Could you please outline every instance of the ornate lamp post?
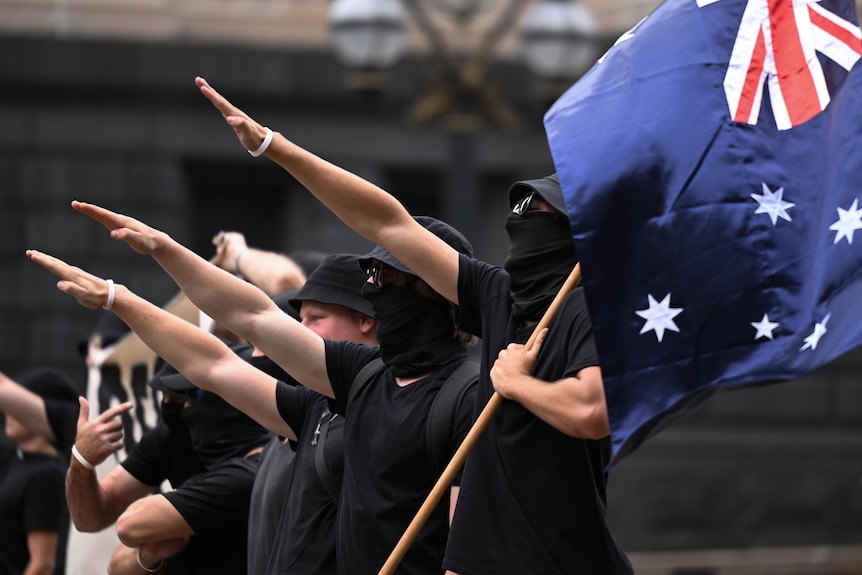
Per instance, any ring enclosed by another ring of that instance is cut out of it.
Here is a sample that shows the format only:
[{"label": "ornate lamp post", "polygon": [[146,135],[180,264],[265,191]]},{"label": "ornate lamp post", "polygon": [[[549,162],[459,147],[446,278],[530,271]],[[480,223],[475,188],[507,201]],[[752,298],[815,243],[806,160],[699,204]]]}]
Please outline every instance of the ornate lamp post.
[{"label": "ornate lamp post", "polygon": [[[506,100],[500,88],[488,75],[489,63],[502,38],[523,19],[521,34],[524,59],[534,74],[544,81],[570,84],[597,58],[595,34],[598,27],[588,9],[573,0],[507,0],[493,22],[480,33],[471,30],[484,0],[334,0],[330,10],[329,19],[332,42],[338,56],[354,73],[354,86],[366,89],[380,87],[379,74],[397,59],[403,49],[408,16],[430,44],[433,60],[426,92],[407,110],[407,117],[418,124],[442,119],[449,138],[443,217],[457,229],[470,230],[478,215],[480,179],[475,159],[475,135],[485,116],[504,129],[517,129],[519,122],[518,114]],[[456,50],[434,14],[446,17],[460,38],[478,38],[467,52]]]}]

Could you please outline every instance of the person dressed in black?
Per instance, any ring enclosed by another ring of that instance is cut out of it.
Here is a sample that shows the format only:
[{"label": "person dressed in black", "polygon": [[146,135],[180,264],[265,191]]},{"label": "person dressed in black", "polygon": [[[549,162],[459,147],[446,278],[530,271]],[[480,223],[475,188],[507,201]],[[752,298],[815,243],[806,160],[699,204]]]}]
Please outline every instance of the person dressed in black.
[{"label": "person dressed in black", "polygon": [[[75,524],[83,531],[98,531],[116,522],[118,535],[122,543],[115,552],[108,567],[112,574],[139,573],[147,569],[182,574],[220,572],[245,573],[247,561],[246,545],[249,501],[261,450],[271,436],[267,431],[215,395],[197,388],[166,363],[147,384],[163,393],[160,423],[144,434],[125,460],[100,481],[93,468],[122,446],[121,424],[110,409],[90,422],[88,406],[83,400],[76,443],[78,455],[74,457],[67,473],[67,495]],[[239,344],[227,350],[244,364],[251,359],[251,345]],[[175,490],[150,496],[166,478]]]},{"label": "person dressed in black", "polygon": [[[255,481],[249,517],[249,573],[273,575],[337,575],[335,532],[344,463],[343,434],[344,418],[331,412],[326,397],[297,384],[285,373],[279,380],[276,390],[276,404],[281,417],[296,433],[296,440],[276,436],[265,448]],[[303,287],[286,294],[304,325],[322,338],[376,345],[376,325],[370,303],[361,296],[360,290],[366,279],[355,255],[335,254],[326,257],[308,277]],[[250,415],[263,411],[270,406],[258,406]]]},{"label": "person dressed in black", "polygon": [[78,409],[78,395],[71,380],[63,373],[52,369],[41,368],[30,370],[14,380],[0,373],[0,404],[5,415],[5,434],[15,447],[0,474],[0,575],[61,575],[65,573],[66,546],[69,526],[69,516],[64,497],[63,479],[66,462],[59,438],[64,438],[63,445],[68,447],[68,414]]},{"label": "person dressed in black", "polygon": [[[303,385],[333,399],[333,413],[344,416],[345,463],[336,544],[339,571],[344,574],[378,572],[440,475],[429,456],[426,426],[432,404],[446,381],[467,361],[467,337],[454,329],[453,307],[386,250],[378,248],[368,255],[368,281],[361,290],[374,309],[380,348],[356,343],[325,340],[286,315],[259,289],[210,264],[163,233],[132,219],[92,205],[75,202],[72,207],[104,224],[116,239],[127,241],[136,251],[152,255],[202,311],[261,349]],[[400,564],[404,573],[441,573],[450,515],[457,498],[457,479],[450,495],[439,504]],[[106,303],[110,284],[31,249],[28,256],[63,279],[57,285],[93,309]],[[139,308],[140,300],[118,285],[113,309],[147,342],[147,331],[164,334],[167,321],[149,322]],[[265,405],[275,394],[277,381],[237,369],[235,381],[243,381],[242,389],[224,397],[238,406],[256,396]],[[475,382],[454,407],[447,456],[451,456],[471,426],[475,396]],[[471,254],[470,242],[449,226],[431,218],[420,218],[416,223],[458,253]],[[224,355],[191,331],[174,335],[210,359],[204,365],[210,376]],[[274,405],[258,420],[287,437],[296,437]],[[362,370],[380,356],[384,362],[372,371],[368,384],[351,396],[351,386]],[[178,350],[160,350],[168,361],[183,361]],[[207,384],[191,370],[185,374],[199,385]]]},{"label": "person dressed in black", "polygon": [[278,133],[262,126],[215,91],[202,77],[195,80],[201,92],[223,116],[246,149],[256,150],[266,141],[262,154],[279,164],[356,232],[387,249],[444,297],[459,307],[459,328],[482,337],[482,367],[477,406],[483,406],[495,391],[506,399],[465,464],[461,496],[447,547],[445,567],[459,575],[543,573],[630,574],[631,564],[611,534],[606,521],[605,468],[610,456],[609,425],[601,372],[582,289],[569,293],[558,316],[529,351],[522,345],[577,262],[557,175],[516,183],[509,194],[512,211],[505,222],[511,245],[504,270],[463,255],[418,225],[400,202],[382,189],[306,151]]}]

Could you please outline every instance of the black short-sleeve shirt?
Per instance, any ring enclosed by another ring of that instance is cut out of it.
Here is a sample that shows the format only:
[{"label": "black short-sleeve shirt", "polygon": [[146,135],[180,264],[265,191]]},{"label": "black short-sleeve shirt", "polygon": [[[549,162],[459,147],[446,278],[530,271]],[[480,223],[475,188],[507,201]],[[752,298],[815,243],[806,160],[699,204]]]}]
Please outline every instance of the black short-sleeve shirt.
[{"label": "black short-sleeve shirt", "polygon": [[204,472],[205,468],[193,450],[187,429],[172,431],[167,425],[160,421],[156,426],[146,431],[135,445],[125,460],[121,462],[122,467],[143,484],[155,487],[167,479],[172,487],[176,488],[195,475]]},{"label": "black short-sleeve shirt", "polygon": [[168,560],[168,572],[191,574],[234,573],[247,573],[248,513],[252,488],[260,454],[256,454],[245,458],[233,457],[220,462],[209,470],[191,478],[177,489],[163,494],[182,516],[194,532],[187,547],[178,555]]},{"label": "black short-sleeve shirt", "polygon": [[[249,533],[250,551],[268,544],[269,548],[256,557],[249,557],[250,572],[271,575],[287,573],[294,575],[336,575],[335,529],[338,504],[326,487],[317,466],[318,449],[322,448],[322,462],[328,479],[336,490],[340,491],[344,461],[343,436],[342,431],[344,418],[329,412],[327,398],[309,389],[280,381],[276,388],[276,404],[283,419],[297,435],[297,442],[272,444],[267,447],[255,484],[255,488],[267,491],[258,505],[271,508],[267,511],[255,509],[262,524],[259,530],[268,541],[251,541],[255,536],[256,525],[251,524]],[[318,430],[318,425],[325,420],[325,437]]]},{"label": "black short-sleeve shirt", "polygon": [[[609,440],[582,440],[563,434],[514,401],[504,401],[475,446],[466,463],[444,565],[461,575],[541,573],[547,575],[632,573],[630,564],[608,529],[605,514],[606,501],[604,468],[609,459]],[[488,373],[499,352],[511,342],[525,343],[531,330],[518,331],[518,321],[512,316],[508,274],[500,268],[462,256],[460,261],[459,282],[460,327],[483,337],[478,405],[484,405],[494,392]],[[599,365],[582,289],[578,288],[568,295],[554,319],[540,351],[534,371],[536,378],[552,382],[577,373],[585,367]]]},{"label": "black short-sleeve shirt", "polygon": [[[347,399],[351,384],[362,367],[378,356],[378,349],[355,343],[326,341],[327,371],[335,393],[335,410],[344,414],[345,465],[342,498],[338,519],[337,551],[341,575],[364,575],[378,572],[434,486],[438,477],[428,457],[426,427],[430,406],[445,381],[466,358],[452,362],[430,376],[405,386],[398,385],[390,370],[384,369],[357,394],[346,413]],[[447,537],[449,499],[447,495],[437,506],[398,567],[399,574],[442,574],[442,559]],[[456,444],[460,444],[471,426],[475,395],[471,395],[469,400],[463,403],[456,416]]]},{"label": "black short-sleeve shirt", "polygon": [[66,464],[60,456],[18,452],[9,459],[9,468],[0,481],[0,564],[0,574],[9,575],[22,573],[30,559],[27,544],[27,534],[31,531],[42,530],[58,533],[58,558],[65,558],[65,535],[69,527],[68,512],[66,508],[64,480]]}]

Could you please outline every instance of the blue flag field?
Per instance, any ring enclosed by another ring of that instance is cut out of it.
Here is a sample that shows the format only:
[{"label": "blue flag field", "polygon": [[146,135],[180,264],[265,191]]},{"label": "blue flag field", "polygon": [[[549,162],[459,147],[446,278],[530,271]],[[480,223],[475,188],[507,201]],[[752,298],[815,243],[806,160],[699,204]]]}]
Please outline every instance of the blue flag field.
[{"label": "blue flag field", "polygon": [[849,1],[763,0],[668,0],[621,38],[596,65],[552,106],[545,116],[545,128],[566,201],[604,377],[615,463],[668,423],[719,389],[794,379],[810,373],[862,343],[862,69],[857,65],[862,49],[855,4]]}]

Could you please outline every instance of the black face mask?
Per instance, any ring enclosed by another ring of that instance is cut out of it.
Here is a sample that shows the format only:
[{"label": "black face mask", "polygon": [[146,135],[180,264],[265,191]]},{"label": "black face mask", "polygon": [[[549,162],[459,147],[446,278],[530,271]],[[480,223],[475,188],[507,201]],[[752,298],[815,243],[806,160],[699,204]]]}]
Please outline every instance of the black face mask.
[{"label": "black face mask", "polygon": [[172,432],[187,431],[186,427],[182,419],[181,414],[183,407],[183,403],[176,402],[168,403],[163,400],[161,401],[160,408],[161,419]]},{"label": "black face mask", "polygon": [[377,322],[377,336],[383,361],[397,377],[415,377],[435,370],[466,354],[466,346],[453,340],[454,324],[450,314],[451,305],[448,301],[424,298],[410,286],[383,285],[380,289],[367,282],[361,289],[361,293],[372,304]]},{"label": "black face mask", "polygon": [[204,465],[208,468],[229,457],[242,456],[255,447],[262,445],[266,442],[270,434],[258,424],[241,412],[231,406],[217,395],[201,390],[193,390],[191,404],[182,410],[182,418],[189,431],[193,448]]},{"label": "black face mask", "polygon": [[510,213],[506,220],[506,227],[510,240],[510,248],[504,267],[510,276],[510,290],[514,301],[512,310],[515,317],[524,321],[539,321],[578,261],[569,225],[562,213],[534,212],[525,215]]}]

